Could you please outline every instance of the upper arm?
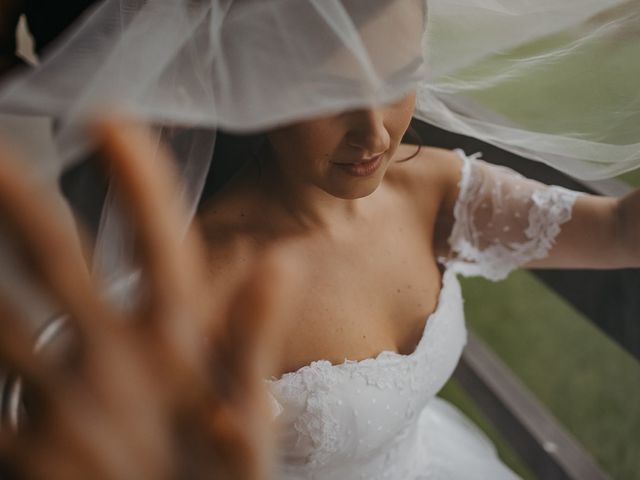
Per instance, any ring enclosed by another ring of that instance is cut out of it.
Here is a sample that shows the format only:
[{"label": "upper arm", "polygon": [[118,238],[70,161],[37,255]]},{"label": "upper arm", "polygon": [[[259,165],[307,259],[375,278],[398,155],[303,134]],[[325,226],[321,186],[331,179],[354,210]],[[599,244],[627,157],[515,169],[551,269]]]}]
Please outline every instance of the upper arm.
[{"label": "upper arm", "polygon": [[622,199],[584,194],[555,186],[549,186],[522,176],[511,170],[465,157],[456,203],[453,210],[454,222],[448,242],[462,273],[479,274],[495,279],[503,278],[513,269],[519,266],[538,268],[623,268],[640,265],[640,251],[638,244],[640,229],[636,215],[627,215],[630,210],[637,212],[640,205],[640,189]]},{"label": "upper arm", "polygon": [[[428,149],[430,185],[439,184],[439,208],[434,233],[436,253],[455,263],[461,273],[497,279],[503,278],[513,269],[520,266],[536,268],[620,268],[636,265],[639,255],[637,244],[631,248],[627,245],[640,236],[640,229],[635,222],[621,220],[621,203],[618,199],[575,192],[556,186],[550,186],[522,176],[510,169],[489,164],[458,152],[436,149]],[[628,196],[626,202],[629,210],[637,207],[640,202],[640,191]]]},{"label": "upper arm", "polygon": [[617,210],[618,203],[615,198],[590,195],[582,195],[577,198],[571,214],[571,219],[563,226],[547,256],[529,262],[528,267],[540,268],[613,268],[629,266],[626,261],[619,228]]},{"label": "upper arm", "polygon": [[[446,256],[449,250],[448,240],[454,223],[454,216],[453,212],[458,193],[458,186],[460,179],[462,167],[462,160],[460,156],[451,150],[423,146],[416,157],[407,162],[402,164],[403,179],[407,184],[412,204],[418,208],[418,215],[425,220],[425,227],[433,230],[433,246],[437,256]],[[435,218],[435,223],[430,223]]]},{"label": "upper arm", "polygon": [[460,156],[463,160],[453,212],[453,225],[448,240],[450,251],[450,261],[460,273],[471,275],[481,275],[494,280],[503,278],[516,267],[537,261],[540,266],[541,259],[554,260],[559,267],[565,259],[561,253],[549,258],[552,249],[562,228],[572,217],[573,207],[579,194],[560,187],[548,186],[536,181],[523,177],[512,170],[483,162],[460,152]]}]

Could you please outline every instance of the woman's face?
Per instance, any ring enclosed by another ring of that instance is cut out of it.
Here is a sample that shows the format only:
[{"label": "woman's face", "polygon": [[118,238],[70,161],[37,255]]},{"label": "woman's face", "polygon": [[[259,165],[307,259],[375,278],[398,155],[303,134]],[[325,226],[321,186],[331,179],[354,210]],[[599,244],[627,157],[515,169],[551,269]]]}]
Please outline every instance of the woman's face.
[{"label": "woman's face", "polygon": [[415,104],[415,93],[413,92],[392,103],[381,106],[354,110],[289,125],[270,132],[268,136],[278,168],[290,181],[318,188],[336,197],[347,199],[354,199],[369,195],[378,187],[410,122]]}]

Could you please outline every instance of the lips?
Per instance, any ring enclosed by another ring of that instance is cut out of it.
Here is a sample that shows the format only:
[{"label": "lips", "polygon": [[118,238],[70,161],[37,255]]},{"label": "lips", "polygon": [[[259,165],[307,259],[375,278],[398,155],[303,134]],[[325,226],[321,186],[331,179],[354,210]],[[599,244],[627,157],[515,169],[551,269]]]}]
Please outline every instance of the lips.
[{"label": "lips", "polygon": [[362,177],[368,176],[374,173],[381,165],[384,154],[380,154],[369,159],[366,159],[356,162],[333,163],[338,167],[348,174],[353,176]]}]

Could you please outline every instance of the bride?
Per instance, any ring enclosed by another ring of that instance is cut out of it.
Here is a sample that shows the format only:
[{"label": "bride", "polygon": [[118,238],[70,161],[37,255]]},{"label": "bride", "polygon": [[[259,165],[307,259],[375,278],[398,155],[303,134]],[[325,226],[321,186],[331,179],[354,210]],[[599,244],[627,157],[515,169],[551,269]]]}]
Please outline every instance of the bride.
[{"label": "bride", "polygon": [[[482,275],[497,281],[519,266],[542,268],[615,268],[640,266],[639,191],[619,200],[579,194],[527,180],[509,170],[484,163],[477,155],[401,144],[416,105],[416,90],[406,88],[400,96],[333,112],[299,116],[304,120],[280,121],[277,127],[269,129],[259,154],[202,207],[198,220],[204,238],[210,295],[214,303],[226,305],[263,257],[275,250],[284,264],[296,266],[292,278],[286,278],[287,296],[277,305],[283,327],[274,347],[275,373],[268,381],[278,442],[275,478],[349,479],[354,478],[433,479],[516,478],[498,459],[488,441],[453,407],[434,396],[452,374],[466,341],[461,294],[456,274]],[[366,24],[375,47],[376,22]],[[326,62],[335,68],[345,61],[338,55]]]},{"label": "bride", "polygon": [[250,164],[204,207],[200,219],[209,259],[211,290],[219,298],[232,295],[261,257],[277,248],[284,262],[296,266],[296,282],[288,281],[286,308],[278,309],[286,320],[275,355],[280,361],[279,374],[267,383],[276,402],[280,460],[276,478],[515,478],[498,460],[485,439],[449,405],[434,396],[451,375],[465,343],[462,301],[455,273],[478,274],[497,280],[517,266],[614,268],[640,265],[640,225],[634,213],[640,206],[640,191],[621,200],[580,195],[555,187],[547,187],[459,152],[403,145],[400,141],[411,117],[414,97],[411,93],[394,104],[351,111],[293,124],[270,132],[261,158]]},{"label": "bride", "polygon": [[547,187],[466,154],[400,143],[413,112],[413,92],[391,104],[359,109],[293,124],[270,131],[260,159],[250,164],[204,207],[200,218],[211,257],[212,276],[225,280],[217,285],[218,293],[232,287],[245,269],[260,258],[266,250],[278,246],[298,269],[298,281],[291,287],[286,330],[279,345],[280,372],[267,383],[277,403],[281,450],[278,478],[513,478],[473,428],[450,406],[434,396],[451,376],[466,342],[458,273],[501,279],[518,266],[541,268],[615,268],[640,265],[640,224],[633,212],[640,208],[640,191],[622,200],[577,194],[557,187]]},{"label": "bride", "polygon": [[[205,295],[215,293],[217,306],[225,296],[234,298],[263,258],[278,250],[278,262],[295,267],[285,271],[286,296],[276,295],[279,331],[271,357],[276,359],[276,375],[268,381],[278,435],[276,478],[493,478],[517,478],[499,461],[487,440],[453,407],[434,396],[452,374],[465,343],[464,317],[457,273],[482,275],[497,280],[518,266],[614,268],[640,265],[640,225],[634,213],[640,206],[640,190],[620,200],[578,194],[556,187],[547,187],[463,153],[400,144],[411,116],[414,98],[412,93],[393,104],[360,109],[297,123],[271,131],[260,158],[249,165],[203,208],[199,221],[205,239],[208,276]],[[146,260],[159,263],[150,273],[167,271],[172,257],[159,241],[158,254]],[[136,213],[154,217],[143,194],[128,194]],[[141,157],[151,152],[136,146],[134,137],[128,150]],[[79,293],[66,291],[66,298],[77,311]],[[123,153],[118,170],[134,172]],[[95,320],[81,327],[106,333]],[[146,189],[161,192],[161,175]],[[203,261],[187,255],[184,269]],[[105,316],[85,300],[84,308],[93,308],[94,316]],[[186,317],[198,318],[191,309],[182,309]],[[2,185],[3,198],[9,200],[6,181]],[[150,300],[167,304],[155,295]],[[200,248],[189,241],[194,253]]]}]

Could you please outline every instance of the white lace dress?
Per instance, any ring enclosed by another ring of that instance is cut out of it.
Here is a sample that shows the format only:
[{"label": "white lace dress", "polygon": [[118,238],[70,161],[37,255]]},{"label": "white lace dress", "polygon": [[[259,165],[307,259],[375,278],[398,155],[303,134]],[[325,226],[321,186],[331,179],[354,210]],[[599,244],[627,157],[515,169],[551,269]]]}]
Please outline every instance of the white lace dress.
[{"label": "white lace dress", "polygon": [[435,396],[453,373],[466,342],[463,301],[456,274],[481,275],[495,280],[503,278],[514,268],[532,259],[545,256],[560,228],[570,217],[576,194],[558,187],[548,187],[523,178],[508,169],[488,165],[473,156],[469,157],[458,151],[464,160],[459,197],[454,211],[456,219],[450,240],[454,257],[443,262],[446,266],[437,308],[429,317],[421,339],[415,351],[408,355],[385,351],[375,358],[333,365],[321,359],[268,383],[275,400],[280,437],[280,456],[276,479],[398,479],[494,480],[518,478],[498,458],[493,447],[483,434],[452,406]]}]

